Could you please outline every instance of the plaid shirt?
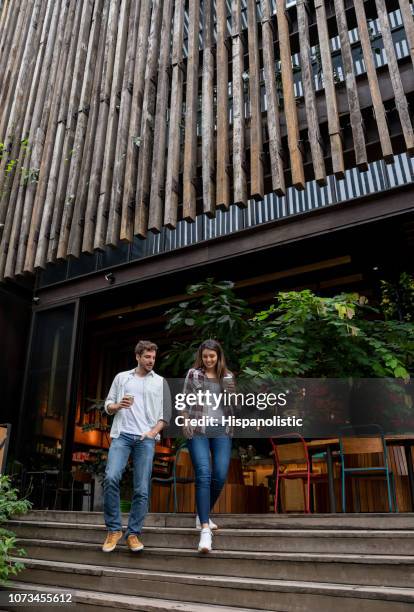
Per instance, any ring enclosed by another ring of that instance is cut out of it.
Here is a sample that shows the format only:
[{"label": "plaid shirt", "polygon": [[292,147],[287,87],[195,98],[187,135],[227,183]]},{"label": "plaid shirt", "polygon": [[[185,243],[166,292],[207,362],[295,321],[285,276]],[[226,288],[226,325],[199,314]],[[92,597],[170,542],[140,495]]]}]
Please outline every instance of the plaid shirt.
[{"label": "plaid shirt", "polygon": [[[208,378],[202,368],[191,368],[188,372],[184,384],[184,389],[183,391],[185,394],[196,393],[201,390],[201,391],[205,392]],[[207,410],[207,406],[202,403],[189,407],[188,416],[198,419],[204,415]],[[233,416],[233,405],[222,405],[224,416]],[[197,427],[192,427],[193,435],[196,433],[205,433],[205,426],[195,426]],[[233,427],[226,425],[226,434],[231,436],[233,432]],[[186,432],[186,427],[183,427],[183,435],[187,438],[193,437]],[[234,379],[233,373],[232,375],[228,370],[226,376],[230,375]]]}]

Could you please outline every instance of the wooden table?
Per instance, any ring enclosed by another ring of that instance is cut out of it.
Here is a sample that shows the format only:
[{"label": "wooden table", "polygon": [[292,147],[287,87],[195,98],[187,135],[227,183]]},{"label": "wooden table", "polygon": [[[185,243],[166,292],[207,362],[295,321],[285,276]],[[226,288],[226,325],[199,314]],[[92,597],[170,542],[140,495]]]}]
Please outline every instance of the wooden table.
[{"label": "wooden table", "polygon": [[[329,497],[330,513],[336,513],[336,503],[334,487],[334,478],[332,454],[334,450],[339,450],[339,438],[328,438],[326,439],[312,440],[306,443],[311,457],[314,452],[322,451],[326,452],[327,462]],[[411,507],[414,512],[414,470],[411,452],[411,449],[414,445],[414,434],[397,434],[393,435],[385,435],[384,438],[387,445],[403,446],[406,458],[411,502]]]}]

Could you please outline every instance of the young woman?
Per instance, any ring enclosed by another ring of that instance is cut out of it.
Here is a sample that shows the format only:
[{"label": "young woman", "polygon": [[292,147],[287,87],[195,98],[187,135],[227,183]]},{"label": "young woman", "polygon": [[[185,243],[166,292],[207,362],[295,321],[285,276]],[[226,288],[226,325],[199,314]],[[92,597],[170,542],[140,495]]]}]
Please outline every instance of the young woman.
[{"label": "young woman", "polygon": [[[220,343],[214,340],[205,340],[198,349],[194,365],[187,373],[184,389],[185,393],[197,393],[202,391],[203,400],[190,408],[186,416],[199,422],[201,417],[211,417],[210,422],[214,418],[215,425],[200,425],[194,426],[188,425],[184,427],[184,434],[188,439],[188,446],[195,473],[196,503],[198,515],[196,521],[196,526],[201,529],[201,534],[198,551],[206,553],[212,550],[212,529],[218,529],[216,525],[209,519],[209,515],[222,490],[227,477],[231,454],[231,431],[229,427],[221,425],[222,417],[232,415],[232,410],[223,399],[223,391],[232,392],[235,388],[233,375],[227,368],[224,353]],[[204,419],[207,424],[210,419]],[[210,390],[210,394],[204,393]]]}]

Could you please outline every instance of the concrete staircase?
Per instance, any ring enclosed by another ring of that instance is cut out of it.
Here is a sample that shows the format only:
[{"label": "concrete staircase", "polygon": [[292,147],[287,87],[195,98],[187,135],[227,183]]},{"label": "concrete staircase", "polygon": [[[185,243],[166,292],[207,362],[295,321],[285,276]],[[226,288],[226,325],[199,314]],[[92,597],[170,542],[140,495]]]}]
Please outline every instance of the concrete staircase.
[{"label": "concrete staircase", "polygon": [[101,553],[100,547],[106,535],[102,514],[81,512],[34,511],[8,524],[18,534],[19,544],[27,551],[26,568],[13,583],[14,590],[51,591],[62,589],[73,592],[77,611],[134,610],[157,612],[168,610],[185,612],[288,611],[349,612],[408,612],[414,610],[414,514],[310,515],[216,515],[215,519],[220,527],[213,540],[214,550],[209,556],[196,553],[199,532],[194,528],[194,517],[189,515],[148,514],[143,535],[144,551],[133,554],[123,544],[110,554]]}]

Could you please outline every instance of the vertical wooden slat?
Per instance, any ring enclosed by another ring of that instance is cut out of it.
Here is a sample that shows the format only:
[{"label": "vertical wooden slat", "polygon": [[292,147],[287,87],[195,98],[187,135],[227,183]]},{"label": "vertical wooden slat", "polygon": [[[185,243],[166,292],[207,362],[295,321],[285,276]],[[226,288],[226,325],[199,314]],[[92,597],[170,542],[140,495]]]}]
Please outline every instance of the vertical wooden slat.
[{"label": "vertical wooden slat", "polygon": [[104,63],[102,75],[101,93],[100,98],[101,101],[94,143],[94,150],[91,167],[87,200],[82,247],[82,252],[93,253],[94,236],[98,202],[100,191],[103,160],[104,160],[106,132],[107,128],[112,85],[113,69],[115,57],[119,10],[120,6],[120,0],[111,0],[110,4],[104,55]]},{"label": "vertical wooden slat", "polygon": [[52,263],[56,260],[60,237],[62,216],[66,207],[71,207],[76,194],[67,192],[67,187],[75,136],[75,130],[79,108],[82,83],[87,56],[88,40],[90,32],[93,7],[93,0],[83,0],[80,26],[76,43],[74,65],[71,61],[72,82],[66,115],[60,117],[61,127],[65,129],[63,147],[53,214],[48,247],[47,261]]},{"label": "vertical wooden slat", "polygon": [[330,42],[326,19],[325,0],[315,0],[315,5],[319,42],[320,53],[322,66],[324,87],[328,120],[328,127],[330,139],[332,164],[335,176],[340,179],[344,177],[345,170],[344,165],[342,141],[335,87],[333,76],[333,70],[330,46]]},{"label": "vertical wooden slat", "polygon": [[140,15],[141,1],[137,0],[132,3],[129,17],[128,32],[128,37],[122,88],[115,155],[111,197],[110,201],[107,236],[106,243],[115,247],[119,240],[119,232],[122,208],[122,200],[124,183],[126,160],[128,149],[128,137],[130,121],[132,97],[133,91],[135,59]]},{"label": "vertical wooden slat", "polygon": [[199,15],[200,5],[199,0],[193,0],[189,5],[188,49],[187,66],[185,133],[183,178],[183,218],[188,221],[195,221],[196,213],[196,176],[197,154],[197,112],[198,88],[199,44]]},{"label": "vertical wooden slat", "polygon": [[75,203],[75,207],[70,230],[68,249],[68,255],[75,257],[79,257],[82,245],[86,206],[88,196],[89,180],[93,155],[99,112],[101,104],[101,83],[103,71],[105,45],[108,21],[110,0],[105,0],[101,17],[102,21],[97,58],[94,75],[94,79],[91,100],[92,99],[88,122],[79,180]]},{"label": "vertical wooden slat", "polygon": [[4,84],[4,79],[6,71],[6,67],[10,56],[10,51],[12,47],[14,36],[16,32],[16,26],[19,16],[24,10],[21,2],[17,6],[12,0],[8,0],[2,9],[2,16],[3,22],[0,28],[0,33],[1,37],[0,42],[0,72],[3,81],[0,85],[0,100],[2,103],[2,95]]},{"label": "vertical wooden slat", "polygon": [[183,50],[184,0],[176,0],[174,16],[173,42],[172,59],[172,75],[171,98],[169,121],[168,152],[166,177],[165,196],[164,225],[170,228],[176,228],[179,190],[180,149],[182,113],[183,64],[182,59]]},{"label": "vertical wooden slat", "polygon": [[[70,167],[68,180],[66,190],[65,188],[66,195],[60,230],[57,254],[58,259],[66,258],[71,223],[73,211],[76,204],[76,198],[78,183],[80,176],[80,171],[90,109],[94,72],[98,47],[102,16],[103,0],[95,0],[88,44],[82,37],[83,43],[87,49],[87,54],[84,71],[84,75],[80,97],[79,109],[77,115],[76,129],[69,158]],[[88,19],[88,15],[84,15],[82,20],[86,24]]]},{"label": "vertical wooden slat", "polygon": [[304,189],[305,185],[305,181],[302,155],[299,146],[300,137],[296,104],[294,92],[294,88],[289,29],[284,0],[277,0],[277,18],[279,37],[279,43],[284,104],[284,110],[287,127],[292,183],[297,189]]},{"label": "vertical wooden slat", "polygon": [[148,228],[154,232],[160,232],[162,223],[165,179],[165,157],[167,134],[167,125],[166,121],[167,117],[168,93],[169,82],[168,75],[169,53],[170,47],[172,14],[173,4],[173,0],[164,0],[163,15],[161,35],[161,46],[158,73],[157,99],[156,104],[155,120],[154,141],[157,145],[158,154],[153,155],[151,175],[151,186]]},{"label": "vertical wooden slat", "polygon": [[[11,278],[14,274],[14,264],[16,256],[22,212],[22,196],[17,200],[20,182],[22,178],[18,169],[27,157],[27,151],[21,145],[22,138],[27,138],[36,95],[36,91],[40,75],[39,66],[43,60],[44,52],[44,45],[40,46],[40,38],[42,33],[47,4],[37,1],[33,10],[28,37],[25,43],[25,48],[19,73],[19,79],[16,89],[16,95],[8,128],[8,141],[11,145],[10,152],[11,158],[18,161],[14,170],[9,177],[2,176],[1,186],[3,202],[7,203],[4,227],[0,248],[1,257],[0,266],[0,278]],[[8,156],[4,154],[1,167],[4,174],[3,162]],[[36,64],[38,68],[34,78],[30,79],[36,69]],[[10,186],[11,192],[7,193]],[[18,201],[18,207],[14,204]],[[30,82],[30,87],[26,86]]]},{"label": "vertical wooden slat", "polygon": [[103,163],[100,192],[98,204],[94,243],[94,249],[101,249],[105,246],[112,181],[112,175],[115,156],[116,139],[118,124],[118,118],[119,98],[122,85],[126,50],[127,34],[127,30],[131,0],[121,0],[121,6],[117,36],[116,50],[113,68],[112,90],[110,104],[108,124],[105,142],[105,153]]},{"label": "vertical wooden slat", "polygon": [[340,39],[342,56],[350,115],[350,120],[353,138],[356,164],[360,170],[368,170],[366,147],[363,123],[359,102],[358,89],[355,77],[354,65],[351,48],[349,40],[349,35],[347,22],[343,0],[334,0],[338,30]]},{"label": "vertical wooden slat", "polygon": [[[71,30],[74,13],[74,4],[71,5],[71,13],[69,14],[69,1],[61,4],[61,10],[54,40],[49,33],[48,46],[50,41],[52,60],[49,72],[50,84],[45,78],[43,86],[46,90],[46,97],[43,104],[39,105],[38,110],[41,114],[40,121],[34,123],[34,136],[32,147],[31,167],[39,169],[38,183],[32,182],[27,186],[25,196],[25,210],[31,211],[30,228],[25,265],[25,272],[33,272],[43,212],[45,204],[49,173],[54,143],[54,138],[61,93],[63,85],[65,65],[67,56],[66,49],[70,42]],[[50,82],[54,84],[51,88]]]},{"label": "vertical wooden slat", "polygon": [[[14,172],[6,173],[6,167],[10,160],[17,160],[20,143],[20,133],[24,110],[24,102],[28,93],[26,85],[30,68],[32,69],[34,58],[29,54],[30,46],[33,41],[33,37],[36,32],[36,19],[40,8],[38,2],[33,1],[27,4],[29,8],[27,16],[29,29],[28,34],[21,42],[20,47],[16,52],[15,60],[13,66],[15,73],[13,79],[13,84],[10,88],[10,92],[15,92],[11,100],[7,100],[3,113],[0,131],[0,142],[4,143],[5,149],[0,164],[0,224],[4,223],[6,215],[9,190],[13,180]],[[11,105],[9,110],[7,102]],[[17,33],[21,36],[22,32]]]},{"label": "vertical wooden slat", "polygon": [[280,196],[285,194],[285,186],[283,162],[283,153],[280,130],[280,120],[276,82],[273,34],[273,24],[270,9],[269,0],[261,0],[262,14],[263,61],[265,86],[266,90],[267,106],[267,126],[269,138],[269,147],[271,167],[272,183],[272,190]]},{"label": "vertical wooden slat", "polygon": [[317,113],[313,71],[311,63],[311,58],[309,34],[309,25],[307,0],[297,0],[298,30],[299,34],[302,77],[308,129],[308,136],[310,144],[315,178],[319,185],[326,185],[326,175],[321,138]]},{"label": "vertical wooden slat", "polygon": [[[50,71],[57,66],[57,62],[53,62],[53,57],[56,51],[55,46],[55,39],[59,23],[60,12],[59,5],[52,0],[49,4],[46,18],[43,25],[43,30],[40,42],[40,48],[33,77],[33,83],[38,85],[31,90],[31,99],[28,106],[33,108],[33,114],[24,129],[24,134],[27,138],[28,142],[27,154],[23,163],[23,167],[28,174],[27,185],[20,185],[16,210],[22,209],[22,219],[20,228],[16,229],[18,248],[15,270],[15,274],[22,274],[24,261],[28,245],[28,241],[32,220],[32,206],[38,179],[36,175],[39,173],[41,161],[41,149],[37,135],[43,113],[50,109],[52,89],[48,83],[47,79],[43,78],[45,74],[53,76]],[[65,18],[64,12],[61,17]]]},{"label": "vertical wooden slat", "polygon": [[404,137],[408,155],[414,155],[414,134],[409,111],[408,104],[404,91],[393,41],[390,27],[387,9],[384,0],[375,0],[377,9],[379,23],[388,65],[389,74],[391,80],[395,98],[395,104],[398,111]]},{"label": "vertical wooden slat", "polygon": [[412,5],[409,0],[399,0],[399,3],[405,31],[412,61],[414,68],[414,17],[412,11]]},{"label": "vertical wooden slat", "polygon": [[248,32],[249,68],[249,87],[250,109],[251,116],[250,121],[250,196],[256,200],[261,200],[264,196],[263,155],[263,145],[260,86],[260,81],[259,70],[260,64],[258,44],[257,22],[256,15],[256,0],[247,0]]},{"label": "vertical wooden slat", "polygon": [[247,190],[246,173],[245,150],[245,112],[243,75],[244,69],[244,47],[242,38],[241,11],[240,0],[232,0],[232,86],[233,108],[233,177],[234,203],[242,207],[247,207]]},{"label": "vertical wooden slat", "polygon": [[218,0],[217,3],[217,133],[216,162],[217,166],[216,179],[216,207],[227,210],[230,204],[229,147],[229,91],[228,64],[229,60],[228,43],[227,14],[227,9],[226,0]]},{"label": "vertical wooden slat", "polygon": [[[50,164],[44,205],[35,260],[35,268],[42,268],[46,267],[46,262],[49,244],[50,231],[56,203],[56,196],[58,185],[59,173],[62,157],[70,97],[71,81],[75,60],[76,47],[80,24],[80,18],[82,13],[80,3],[73,6],[70,4],[64,43],[61,56],[62,60],[58,79],[62,77],[61,90],[56,106],[51,114],[52,125],[48,131],[46,138],[45,156],[42,160],[42,164]],[[64,75],[60,76],[62,68]]]},{"label": "vertical wooden slat", "polygon": [[207,216],[212,217],[215,215],[215,176],[214,153],[214,61],[213,46],[214,42],[213,37],[213,4],[212,0],[204,0],[203,23],[203,58],[202,81],[202,175],[203,211]]},{"label": "vertical wooden slat", "polygon": [[386,162],[390,164],[394,160],[391,141],[384,107],[378,81],[373,55],[373,51],[371,45],[370,34],[369,34],[363,0],[354,0],[354,6],[358,24],[358,28],[369,85],[372,102],[383,156]]},{"label": "vertical wooden slat", "polygon": [[162,10],[160,0],[153,0],[153,6],[151,28],[149,40],[147,69],[145,75],[145,86],[143,103],[140,153],[138,163],[134,233],[141,238],[147,237],[148,218],[150,191],[150,179],[154,137],[154,123],[157,79],[157,68],[159,56],[160,34]]},{"label": "vertical wooden slat", "polygon": [[139,150],[143,98],[145,83],[145,71],[147,59],[148,39],[150,29],[151,17],[151,4],[147,2],[143,2],[141,6],[140,23],[139,28],[134,75],[133,92],[128,138],[124,188],[122,203],[121,232],[121,239],[129,242],[133,241],[136,186]]},{"label": "vertical wooden slat", "polygon": [[0,126],[0,141],[5,142],[7,135],[7,127],[9,123],[11,111],[15,102],[15,93],[19,78],[22,58],[27,40],[28,33],[35,4],[35,0],[27,0],[27,2],[21,4],[15,29],[12,34],[13,36],[9,55],[5,71],[2,75],[0,82],[1,117]]}]

